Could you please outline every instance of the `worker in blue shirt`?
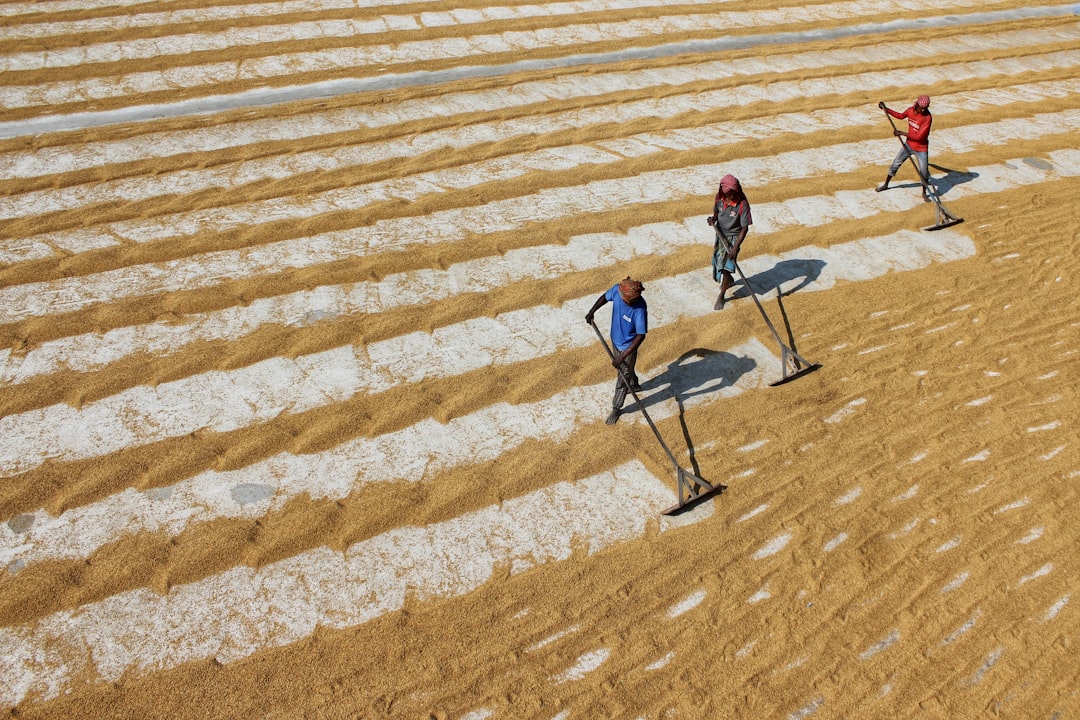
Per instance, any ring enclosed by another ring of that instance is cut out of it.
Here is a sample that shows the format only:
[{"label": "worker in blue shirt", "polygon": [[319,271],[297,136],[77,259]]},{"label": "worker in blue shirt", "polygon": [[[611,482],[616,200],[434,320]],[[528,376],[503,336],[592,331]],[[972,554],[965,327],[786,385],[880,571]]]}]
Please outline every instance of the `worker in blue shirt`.
[{"label": "worker in blue shirt", "polygon": [[[628,390],[639,391],[640,386],[635,370],[638,349],[646,337],[648,325],[647,303],[642,296],[644,288],[642,283],[628,276],[599,297],[586,315],[586,321],[592,325],[596,310],[609,302],[613,303],[610,337],[614,350],[613,367],[621,369],[616,381],[612,412],[606,420],[606,424],[611,425],[616,423],[620,415]],[[628,386],[623,378],[624,374],[629,381]]]}]

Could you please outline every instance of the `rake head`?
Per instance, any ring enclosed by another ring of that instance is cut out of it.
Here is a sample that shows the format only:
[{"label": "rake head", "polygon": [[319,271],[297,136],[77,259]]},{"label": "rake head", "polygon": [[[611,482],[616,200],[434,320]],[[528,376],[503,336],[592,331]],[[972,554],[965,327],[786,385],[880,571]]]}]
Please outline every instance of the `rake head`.
[{"label": "rake head", "polygon": [[940,221],[935,225],[923,228],[924,231],[936,231],[957,225],[965,221],[963,218],[957,218],[953,217],[942,221]]},{"label": "rake head", "polygon": [[785,373],[782,378],[768,385],[773,387],[785,384],[791,381],[815,371],[823,366],[818,363],[812,363],[814,364],[805,365],[791,373]]},{"label": "rake head", "polygon": [[713,485],[683,468],[677,467],[678,496],[679,502],[663,511],[663,515],[668,516],[677,515],[711,495],[720,493],[727,488],[721,484]]}]

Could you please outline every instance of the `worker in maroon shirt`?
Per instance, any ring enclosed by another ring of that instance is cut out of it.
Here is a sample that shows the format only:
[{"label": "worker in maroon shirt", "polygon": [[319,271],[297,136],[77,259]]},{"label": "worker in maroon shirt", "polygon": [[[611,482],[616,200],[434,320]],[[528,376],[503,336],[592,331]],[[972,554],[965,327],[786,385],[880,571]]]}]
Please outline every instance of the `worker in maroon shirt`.
[{"label": "worker in maroon shirt", "polygon": [[929,179],[928,147],[929,135],[933,119],[929,110],[930,98],[926,95],[920,95],[912,106],[902,113],[888,108],[883,101],[877,105],[893,118],[907,120],[908,126],[907,131],[895,130],[895,136],[906,138],[906,143],[901,148],[890,167],[885,182],[875,189],[879,192],[888,189],[890,181],[909,156],[914,156],[921,175],[922,193],[924,202],[929,202],[928,187]]},{"label": "worker in maroon shirt", "polygon": [[711,264],[714,280],[720,283],[720,292],[713,309],[720,310],[724,309],[726,292],[733,282],[732,274],[736,269],[737,255],[753,221],[750,205],[742,189],[740,181],[730,173],[721,178],[719,189],[714,200],[713,214],[706,218],[707,223],[715,229],[715,238]]}]

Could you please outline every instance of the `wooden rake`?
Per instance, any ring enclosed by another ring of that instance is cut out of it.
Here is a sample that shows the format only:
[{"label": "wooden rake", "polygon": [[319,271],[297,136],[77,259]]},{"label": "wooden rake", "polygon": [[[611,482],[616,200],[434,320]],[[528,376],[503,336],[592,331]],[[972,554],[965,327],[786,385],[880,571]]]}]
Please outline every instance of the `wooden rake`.
[{"label": "wooden rake", "polygon": [[[630,378],[626,375],[621,364],[617,368],[620,377],[632,395],[658,442],[675,468],[677,480],[678,503],[662,511],[663,516],[677,514],[688,506],[697,502],[709,495],[722,492],[727,487],[719,484],[713,485],[686,469],[680,466],[676,458],[663,439],[658,429],[648,413],[639,395],[631,387]],[[589,322],[612,362],[616,359],[611,348],[594,322]]]},{"label": "wooden rake", "polygon": [[894,135],[899,139],[902,145],[907,151],[907,156],[919,177],[926,194],[934,204],[936,209],[936,221],[934,225],[922,229],[926,231],[936,231],[962,223],[965,220],[954,215],[946,209],[939,199],[937,189],[931,182],[929,177],[923,173],[915,159],[913,152],[903,136],[898,134],[898,129],[892,117],[886,110],[885,115],[894,131]]},{"label": "wooden rake", "polygon": [[[784,384],[818,369],[822,366],[816,363],[811,363],[798,354],[792,347],[784,343],[761,303],[756,293],[741,269],[738,263],[734,262],[735,269],[754,302],[780,349],[782,370],[782,377],[777,381],[770,383],[770,387]],[[721,232],[714,225],[714,230],[717,240],[727,253],[731,251],[731,246]],[[777,285],[777,295],[778,301],[782,292]]]}]

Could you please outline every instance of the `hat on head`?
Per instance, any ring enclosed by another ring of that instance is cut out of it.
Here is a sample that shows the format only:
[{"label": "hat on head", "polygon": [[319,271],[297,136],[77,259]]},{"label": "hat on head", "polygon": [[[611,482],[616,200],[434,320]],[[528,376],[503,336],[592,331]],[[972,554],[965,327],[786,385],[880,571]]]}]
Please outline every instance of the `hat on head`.
[{"label": "hat on head", "polygon": [[642,283],[627,276],[624,280],[619,283],[619,292],[625,302],[632,302],[638,298],[642,293],[645,287]]},{"label": "hat on head", "polygon": [[734,176],[730,174],[726,174],[720,181],[720,188],[722,192],[737,191],[741,191],[741,186],[739,180]]},{"label": "hat on head", "polygon": [[930,97],[924,94],[919,96],[916,100],[916,104],[928,109],[930,102]]}]

